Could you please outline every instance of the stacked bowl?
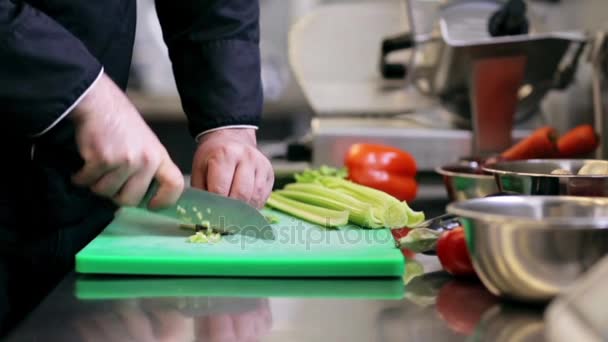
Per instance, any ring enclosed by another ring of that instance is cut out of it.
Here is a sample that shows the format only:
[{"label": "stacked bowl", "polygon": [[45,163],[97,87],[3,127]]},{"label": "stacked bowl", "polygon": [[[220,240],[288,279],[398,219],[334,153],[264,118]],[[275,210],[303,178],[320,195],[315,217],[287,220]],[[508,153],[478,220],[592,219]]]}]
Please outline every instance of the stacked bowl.
[{"label": "stacked bowl", "polygon": [[608,161],[581,159],[544,159],[513,161],[496,161],[484,164],[470,159],[436,169],[443,177],[446,190],[451,201],[447,211],[458,216],[466,232],[468,249],[476,272],[483,283],[491,292],[501,297],[529,302],[545,302],[572,286],[576,280],[608,252]]}]

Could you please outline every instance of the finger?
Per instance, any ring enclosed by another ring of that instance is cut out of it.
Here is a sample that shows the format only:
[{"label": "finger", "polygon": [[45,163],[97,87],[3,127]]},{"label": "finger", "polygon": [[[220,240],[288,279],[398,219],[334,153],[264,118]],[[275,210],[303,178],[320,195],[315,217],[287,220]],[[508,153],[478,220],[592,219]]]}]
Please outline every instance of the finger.
[{"label": "finger", "polygon": [[72,176],[72,182],[77,185],[87,187],[92,185],[96,182],[106,173],[114,168],[108,166],[108,165],[97,163],[87,162],[82,169]]},{"label": "finger", "polygon": [[256,327],[258,318],[255,312],[246,312],[233,316],[234,328],[237,341],[249,341],[253,340],[257,337]]},{"label": "finger", "polygon": [[259,310],[260,314],[261,315],[263,324],[262,323],[263,330],[262,334],[265,334],[271,330],[273,321],[272,316],[272,314],[270,306],[268,299],[264,299],[261,304],[261,306]]},{"label": "finger", "polygon": [[209,324],[209,341],[226,342],[235,342],[239,340],[236,337],[234,323],[232,317],[229,315],[219,315],[211,317]]},{"label": "finger", "polygon": [[245,202],[249,203],[252,197],[254,191],[255,177],[256,170],[253,163],[242,160],[236,166],[230,190],[229,197],[241,200]]},{"label": "finger", "polygon": [[194,341],[208,341],[209,337],[209,329],[211,318],[207,316],[201,316],[203,317],[195,318],[194,323],[194,334],[195,336]]},{"label": "finger", "polygon": [[151,200],[149,205],[153,208],[159,208],[173,205],[178,200],[184,189],[184,177],[179,169],[171,160],[168,156],[163,160],[154,177],[159,182],[159,187],[155,196]]},{"label": "finger", "polygon": [[144,168],[132,175],[124,184],[117,194],[113,199],[118,205],[133,206],[137,206],[141,201],[147,192],[152,180],[154,176],[155,169],[151,168]]},{"label": "finger", "polygon": [[271,192],[274,180],[274,175],[271,168],[267,166],[263,165],[256,172],[256,176],[252,201],[253,205],[257,208],[262,208],[265,204],[265,203]]},{"label": "finger", "polygon": [[120,308],[117,313],[123,324],[128,335],[136,341],[154,341],[154,329],[150,321],[146,316],[146,314],[139,309],[131,308]]},{"label": "finger", "polygon": [[97,182],[92,185],[91,190],[95,193],[102,196],[111,198],[115,196],[120,190],[132,174],[134,170],[130,167],[124,166],[113,170],[101,176],[101,177]]},{"label": "finger", "polygon": [[224,196],[228,196],[232,183],[236,166],[236,161],[228,158],[225,158],[220,161],[214,158],[213,158],[208,161],[206,182],[208,191]]},{"label": "finger", "polygon": [[99,326],[98,326],[88,319],[80,318],[72,324],[76,327],[77,332],[80,337],[80,341],[88,342],[92,342],[103,341],[104,335],[101,330]]},{"label": "finger", "polygon": [[192,168],[191,183],[192,187],[200,189],[206,190],[207,164],[206,162],[201,163],[197,161],[195,161]]},{"label": "finger", "polygon": [[99,337],[100,337],[99,341],[107,340],[108,341],[115,341],[123,339],[126,332],[125,328],[122,321],[112,312],[101,314],[94,317],[93,320],[99,328],[100,333]]},{"label": "finger", "polygon": [[156,323],[155,327],[156,335],[156,341],[162,342],[181,341],[193,341],[195,337],[194,334],[194,320],[185,316],[175,310],[168,310],[164,309],[162,310],[155,310],[150,313],[155,319]]}]

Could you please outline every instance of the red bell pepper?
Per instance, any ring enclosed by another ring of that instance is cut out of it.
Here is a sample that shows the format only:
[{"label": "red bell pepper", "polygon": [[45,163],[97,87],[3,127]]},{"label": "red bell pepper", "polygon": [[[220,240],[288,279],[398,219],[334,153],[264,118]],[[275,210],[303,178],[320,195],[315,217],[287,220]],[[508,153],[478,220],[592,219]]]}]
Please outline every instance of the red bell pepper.
[{"label": "red bell pepper", "polygon": [[361,143],[352,145],[349,149],[345,159],[345,164],[348,170],[348,179],[356,183],[383,191],[402,201],[411,201],[415,199],[418,189],[418,185],[414,177],[417,172],[417,167],[416,162],[412,155],[405,151],[389,146],[378,144]]}]

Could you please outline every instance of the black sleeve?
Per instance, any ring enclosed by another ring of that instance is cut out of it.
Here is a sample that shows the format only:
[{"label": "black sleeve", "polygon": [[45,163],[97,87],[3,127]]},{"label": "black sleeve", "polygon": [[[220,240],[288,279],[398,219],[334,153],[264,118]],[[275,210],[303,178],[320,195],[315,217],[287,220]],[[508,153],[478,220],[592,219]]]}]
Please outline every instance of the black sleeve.
[{"label": "black sleeve", "polygon": [[40,11],[19,0],[0,0],[0,110],[3,114],[3,123],[0,127],[0,134],[22,137],[32,137],[43,133],[61,117],[89,87],[98,76],[103,68],[80,41],[58,23]]},{"label": "black sleeve", "polygon": [[183,109],[189,120],[190,133],[194,136],[205,130],[228,125],[258,125],[261,114],[263,99],[260,70],[259,31],[259,4],[257,0],[156,0],[156,8],[163,31],[164,39],[167,45]]}]

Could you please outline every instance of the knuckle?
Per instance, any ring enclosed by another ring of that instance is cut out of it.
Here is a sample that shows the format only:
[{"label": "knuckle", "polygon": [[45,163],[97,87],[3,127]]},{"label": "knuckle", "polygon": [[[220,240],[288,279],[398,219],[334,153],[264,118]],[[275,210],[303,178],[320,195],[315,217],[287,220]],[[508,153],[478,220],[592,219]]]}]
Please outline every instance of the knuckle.
[{"label": "knuckle", "polygon": [[94,193],[102,196],[106,196],[109,195],[109,190],[107,186],[105,184],[101,183],[97,183],[92,186],[91,186],[90,190]]},{"label": "knuckle", "polygon": [[215,157],[211,157],[207,162],[207,168],[211,170],[214,169],[221,168],[221,166],[222,162],[220,158]]},{"label": "knuckle", "polygon": [[129,168],[137,166],[137,159],[133,154],[127,153],[128,154],[123,155],[121,159],[121,166],[123,166]]},{"label": "knuckle", "polygon": [[208,186],[208,190],[211,192],[220,194],[224,194],[228,192],[228,190],[226,186],[219,184],[211,184]]},{"label": "knuckle", "polygon": [[238,198],[239,199],[248,200],[250,196],[246,193],[243,190],[243,189],[238,188],[233,191],[234,197]]},{"label": "knuckle", "polygon": [[185,185],[185,181],[184,181],[183,177],[179,176],[181,177],[173,176],[175,177],[169,177],[167,180],[168,185],[173,189],[177,191],[182,191]]},{"label": "knuckle", "polygon": [[148,151],[146,151],[142,153],[141,158],[141,162],[142,166],[146,167],[154,165],[157,163],[157,159],[155,155],[152,153]]},{"label": "knuckle", "polygon": [[97,156],[97,162],[103,167],[109,167],[113,166],[114,162],[114,160],[113,156],[109,151],[105,150],[100,150]]},{"label": "knuckle", "polygon": [[134,206],[138,204],[134,199],[126,193],[122,193],[114,197],[114,202],[122,206]]}]

